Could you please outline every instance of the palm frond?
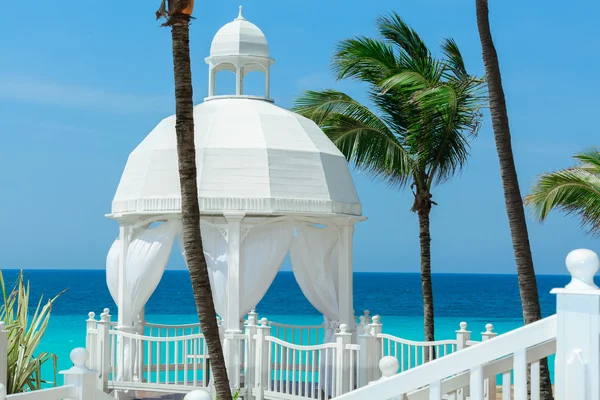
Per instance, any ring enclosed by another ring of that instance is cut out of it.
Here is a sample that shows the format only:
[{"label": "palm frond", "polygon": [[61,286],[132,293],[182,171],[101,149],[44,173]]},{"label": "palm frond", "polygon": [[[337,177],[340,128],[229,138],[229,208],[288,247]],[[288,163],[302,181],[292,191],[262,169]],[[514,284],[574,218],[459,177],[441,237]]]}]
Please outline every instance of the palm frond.
[{"label": "palm frond", "polygon": [[544,221],[553,209],[558,209],[570,215],[575,215],[579,217],[583,226],[593,234],[600,235],[600,167],[597,151],[592,149],[574,157],[583,161],[581,165],[558,171],[541,175],[529,194],[525,198],[525,203],[531,207],[537,220]]},{"label": "palm frond", "polygon": [[426,45],[415,30],[410,27],[398,14],[394,12],[386,16],[380,16],[377,21],[378,29],[382,36],[391,43],[398,47],[400,51],[404,52],[413,59],[418,60],[423,60],[431,57],[431,53]]},{"label": "palm frond", "polygon": [[394,134],[384,122],[366,107],[344,93],[332,90],[326,90],[321,92],[307,91],[297,99],[293,110],[317,123],[328,137],[332,140],[348,160],[355,165],[358,170],[364,171],[394,186],[402,186],[408,182],[413,172],[413,160]]},{"label": "palm frond", "polygon": [[338,46],[332,61],[332,68],[338,80],[348,78],[363,81],[368,83],[375,84],[396,71],[398,67],[396,58],[392,46],[381,40],[376,40],[362,36],[351,39],[343,40]]}]

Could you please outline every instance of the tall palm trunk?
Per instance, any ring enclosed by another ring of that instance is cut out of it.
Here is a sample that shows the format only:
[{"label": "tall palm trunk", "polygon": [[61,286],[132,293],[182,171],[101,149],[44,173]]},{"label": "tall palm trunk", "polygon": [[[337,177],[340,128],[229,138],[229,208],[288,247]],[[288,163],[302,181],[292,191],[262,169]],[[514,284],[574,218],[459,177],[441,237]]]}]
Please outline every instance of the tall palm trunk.
[{"label": "tall palm trunk", "polygon": [[[528,324],[541,319],[541,312],[536,279],[528,235],[523,203],[514,162],[511,141],[511,137],[506,105],[497,53],[492,39],[489,22],[488,0],[476,0],[476,6],[477,20],[488,86],[491,117],[499,160],[506,205],[516,262],[524,322]],[[542,381],[541,389],[543,400],[552,399],[552,391],[547,364],[547,360],[543,360],[541,367]]]},{"label": "tall palm trunk", "polygon": [[[434,341],[434,307],[431,274],[431,247],[430,224],[430,214],[432,206],[431,199],[431,194],[427,191],[422,189],[418,189],[415,198],[415,204],[412,209],[417,213],[419,221],[420,255],[422,288],[422,294],[424,310],[424,332],[426,341]],[[430,358],[427,352],[425,362]]]},{"label": "tall palm trunk", "polygon": [[219,400],[231,400],[232,396],[224,360],[215,311],[207,266],[203,250],[200,227],[200,217],[197,184],[197,174],[194,136],[193,99],[189,39],[189,26],[190,16],[183,14],[171,15],[169,23],[172,28],[172,40],[175,84],[177,149],[181,192],[181,206],[183,230],[184,247],[199,319],[208,349],[215,386]]}]

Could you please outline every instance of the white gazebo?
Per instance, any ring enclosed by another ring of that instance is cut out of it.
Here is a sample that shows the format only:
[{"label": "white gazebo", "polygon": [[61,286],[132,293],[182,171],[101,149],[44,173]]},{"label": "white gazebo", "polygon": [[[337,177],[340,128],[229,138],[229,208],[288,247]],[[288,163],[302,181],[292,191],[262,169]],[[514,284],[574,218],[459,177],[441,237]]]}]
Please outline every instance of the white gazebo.
[{"label": "white gazebo", "polygon": [[[221,28],[213,39],[210,56],[205,59],[209,67],[209,96],[194,108],[195,132],[202,236],[217,313],[221,316],[226,332],[238,332],[245,314],[252,310],[265,294],[289,250],[294,274],[304,294],[311,303],[332,325],[347,324],[351,330],[355,323],[353,304],[352,258],[354,224],[361,219],[361,205],[345,158],[313,121],[275,105],[270,97],[270,68],[274,61],[270,56],[266,39],[260,29],[243,17],[240,9],[239,17]],[[175,115],[160,122],[130,154],[112,204],[110,217],[119,223],[119,237],[110,249],[107,259],[107,283],[118,308],[119,330],[136,332],[136,323],[145,305],[161,279],[177,236],[181,235],[180,194],[176,145]],[[265,97],[244,95],[243,78],[251,71],[262,71],[265,75]],[[215,75],[221,71],[233,71],[236,75],[236,94],[215,97]]]}]

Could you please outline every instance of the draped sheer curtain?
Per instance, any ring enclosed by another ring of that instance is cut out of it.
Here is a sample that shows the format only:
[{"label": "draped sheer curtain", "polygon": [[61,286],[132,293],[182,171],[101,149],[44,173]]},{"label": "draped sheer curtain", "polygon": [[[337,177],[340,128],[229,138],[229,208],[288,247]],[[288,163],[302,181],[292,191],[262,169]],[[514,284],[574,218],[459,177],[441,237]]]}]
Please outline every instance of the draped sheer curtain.
[{"label": "draped sheer curtain", "polygon": [[[124,298],[119,299],[119,261],[121,257],[121,244],[120,239],[116,240],[111,247],[107,256],[106,269],[107,286],[114,301],[123,310],[126,320],[118,322],[123,325],[131,327],[160,282],[170,256],[176,235],[181,229],[180,221],[169,221],[153,228],[139,229],[134,232],[128,247],[125,267]],[[131,348],[130,343],[118,342],[119,364],[124,367],[118,369],[117,380],[130,380],[132,374],[138,377],[141,371],[137,371],[138,362],[132,362],[139,356],[135,347]]]},{"label": "draped sheer curtain", "polygon": [[339,316],[338,281],[338,261],[337,252],[338,234],[337,229],[328,227],[320,228],[308,223],[298,223],[296,227],[296,235],[293,239],[290,250],[290,255],[294,276],[304,295],[307,299],[318,311],[324,315],[326,327],[324,342],[330,342],[334,340],[335,329],[337,328]]},{"label": "draped sheer curtain", "polygon": [[119,239],[115,240],[107,255],[106,270],[107,285],[112,298],[118,306],[124,308],[124,314],[133,320],[129,321],[118,321],[124,324],[131,324],[141,311],[158,285],[164,272],[171,253],[175,238],[181,227],[179,221],[168,221],[156,227],[138,230],[134,232],[128,247],[125,272],[125,292],[123,301],[118,298],[119,276],[119,261],[121,257],[121,247]]},{"label": "draped sheer curtain", "polygon": [[[293,237],[294,227],[292,221],[280,221],[254,225],[243,225],[243,229],[249,229],[241,244],[240,255],[240,315],[240,319],[255,307],[265,294],[272,283],[289,249]],[[227,282],[228,278],[227,241],[221,232],[227,225],[216,225],[202,220],[201,231],[203,244],[215,306],[215,310],[220,317],[225,319],[227,315]],[[179,240],[180,248],[185,260],[185,251],[182,245],[183,240]]]}]

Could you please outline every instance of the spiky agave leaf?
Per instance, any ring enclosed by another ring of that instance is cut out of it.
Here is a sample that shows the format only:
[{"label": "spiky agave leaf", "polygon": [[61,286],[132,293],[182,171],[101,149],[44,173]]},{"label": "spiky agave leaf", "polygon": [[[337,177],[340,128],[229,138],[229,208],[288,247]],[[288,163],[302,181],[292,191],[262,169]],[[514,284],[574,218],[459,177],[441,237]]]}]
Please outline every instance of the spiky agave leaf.
[{"label": "spiky agave leaf", "polygon": [[17,393],[30,390],[40,389],[43,383],[50,383],[42,379],[42,367],[49,361],[53,361],[53,383],[56,384],[57,362],[56,355],[43,352],[37,353],[37,348],[47,328],[50,318],[52,306],[58,297],[62,295],[64,291],[49,300],[43,305],[43,296],[39,301],[32,316],[29,309],[30,289],[30,283],[25,281],[22,271],[18,275],[17,280],[12,290],[8,293],[3,275],[0,270],[0,284],[2,291],[4,303],[0,310],[0,318],[5,322],[8,333],[8,340],[7,363],[8,368],[7,387],[8,393]]}]

